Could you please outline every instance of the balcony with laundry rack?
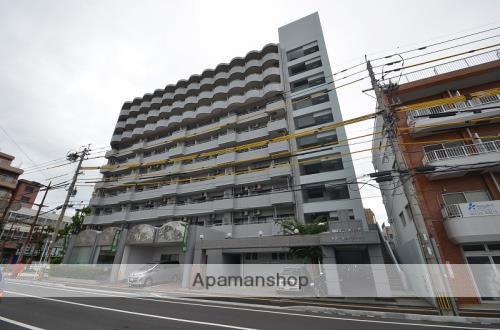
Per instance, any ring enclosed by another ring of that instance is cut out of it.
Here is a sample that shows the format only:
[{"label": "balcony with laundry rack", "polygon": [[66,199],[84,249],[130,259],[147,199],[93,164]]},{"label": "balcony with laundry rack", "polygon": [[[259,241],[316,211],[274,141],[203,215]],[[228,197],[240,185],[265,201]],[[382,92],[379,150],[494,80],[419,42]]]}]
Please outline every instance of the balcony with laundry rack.
[{"label": "balcony with laundry rack", "polygon": [[[446,147],[446,145],[432,145],[424,147],[425,153],[422,162],[424,166],[432,166],[437,168],[426,174],[429,180],[435,180],[463,176],[470,172],[485,171],[500,171],[500,139],[478,143],[468,144],[464,144],[452,147]],[[435,151],[430,149],[435,147]]]},{"label": "balcony with laundry rack", "polygon": [[476,122],[480,121],[497,122],[500,118],[500,88],[497,94],[475,97],[468,100],[412,110],[408,112],[407,118],[407,122],[409,129],[409,133],[413,136],[423,136],[439,132],[445,128],[450,129],[464,126],[469,122]]},{"label": "balcony with laundry rack", "polygon": [[491,201],[470,202],[448,205],[443,208],[442,213],[445,220],[444,224],[448,235],[451,240],[458,244],[478,242],[498,241],[500,238],[500,200],[489,200]]},{"label": "balcony with laundry rack", "polygon": [[[496,122],[500,121],[500,86],[498,86],[498,77],[500,73],[500,49],[493,50],[443,63],[439,63],[426,68],[402,74],[382,81],[383,88],[395,89],[390,100],[394,107],[406,114],[406,123],[409,129],[409,133],[414,137],[430,135],[446,129],[451,129],[464,126],[469,122],[480,121]],[[489,86],[476,91],[464,90],[464,86],[470,86],[472,82],[476,86]],[[445,92],[449,92],[449,98],[437,98]],[[422,103],[420,108],[414,105]]]}]

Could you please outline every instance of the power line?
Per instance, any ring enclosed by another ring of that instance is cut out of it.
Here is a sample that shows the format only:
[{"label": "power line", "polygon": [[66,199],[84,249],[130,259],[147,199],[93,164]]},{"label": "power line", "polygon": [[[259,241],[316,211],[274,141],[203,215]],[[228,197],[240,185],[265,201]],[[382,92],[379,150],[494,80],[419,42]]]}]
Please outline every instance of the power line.
[{"label": "power line", "polygon": [[470,54],[474,52],[483,50],[499,46],[500,44],[500,43],[496,43],[498,44],[495,44],[470,50],[446,56],[441,57],[436,59],[429,60],[422,62],[405,66],[398,68],[386,71],[385,73],[397,72],[398,71],[409,68],[439,61],[459,56],[467,54]]},{"label": "power line", "polygon": [[[34,162],[29,156],[21,147],[8,133],[1,125],[0,127],[5,134],[16,146],[27,158],[32,164],[36,164]],[[40,172],[47,180],[47,176],[40,170],[37,171]]]},{"label": "power line", "polygon": [[499,37],[500,35],[496,34],[498,35],[491,36],[484,38],[452,46],[445,48],[440,49],[422,54],[417,55],[399,60],[374,66],[373,67],[374,69],[379,67],[388,66],[400,63],[417,58],[437,53],[456,48],[475,43]]},{"label": "power line", "polygon": [[[394,53],[390,55],[378,57],[374,59],[371,59],[371,61],[375,61],[383,59],[387,59],[392,57],[395,56],[405,54],[416,51],[420,51],[428,48],[447,43],[466,38],[476,35],[481,34],[499,29],[500,29],[499,25],[496,27],[492,28],[465,35],[430,44],[425,46],[415,48],[408,50],[395,53]],[[362,63],[366,65],[366,62]],[[372,67],[375,68],[376,66]]]},{"label": "power line", "polygon": [[[52,166],[62,164],[66,162],[67,160],[67,156],[63,156],[65,157],[62,157],[31,165],[22,169],[26,172],[33,172],[37,170],[39,168],[45,168],[49,166]],[[93,150],[93,151],[88,154],[91,155],[95,155],[101,153],[106,152],[106,150],[100,151],[95,151],[97,150],[105,148],[107,149],[109,147],[105,146],[107,147],[102,147],[94,149]],[[97,158],[99,157],[94,157]]]}]

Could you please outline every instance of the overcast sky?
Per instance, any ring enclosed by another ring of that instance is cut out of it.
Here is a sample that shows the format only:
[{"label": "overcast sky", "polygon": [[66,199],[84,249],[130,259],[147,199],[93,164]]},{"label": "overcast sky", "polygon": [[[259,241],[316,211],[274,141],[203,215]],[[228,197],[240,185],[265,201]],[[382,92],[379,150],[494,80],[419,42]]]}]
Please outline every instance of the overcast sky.
[{"label": "overcast sky", "polygon": [[[362,61],[364,54],[374,57],[442,40],[482,30],[500,25],[500,1],[327,1],[122,1],[19,1],[0,0],[0,124],[10,138],[0,129],[0,150],[16,156],[14,164],[27,168],[36,164],[63,157],[70,151],[90,143],[96,148],[108,146],[122,103],[215,66],[271,42],[278,42],[278,27],[316,11],[320,15],[333,72]],[[374,99],[360,92],[370,84],[366,81],[338,90],[343,118],[347,119],[373,111]],[[361,190],[364,205],[373,209],[380,223],[387,219],[378,189],[365,187]],[[69,173],[73,167],[66,166],[37,172],[29,171],[22,177],[47,183],[47,178]],[[373,171],[369,153],[354,154],[356,173],[360,175]],[[368,133],[374,124],[370,121],[346,129],[350,137]],[[65,190],[49,192],[46,204],[54,207],[63,203]],[[92,189],[81,186],[75,201],[89,201]],[[353,150],[369,148],[369,142],[352,146]],[[84,173],[87,178],[97,178],[98,171]],[[89,161],[85,164],[99,164],[105,161],[101,158]],[[487,45],[498,43],[498,37],[481,43]],[[56,183],[70,178],[70,174],[54,179]],[[496,35],[498,30],[475,38]],[[462,49],[474,48],[479,44],[471,44]]]}]

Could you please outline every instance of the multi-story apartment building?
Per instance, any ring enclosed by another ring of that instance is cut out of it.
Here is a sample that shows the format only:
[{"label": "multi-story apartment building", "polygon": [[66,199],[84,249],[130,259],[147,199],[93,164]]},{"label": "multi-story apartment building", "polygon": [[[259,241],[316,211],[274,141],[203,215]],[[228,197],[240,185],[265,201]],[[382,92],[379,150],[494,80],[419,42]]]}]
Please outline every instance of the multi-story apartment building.
[{"label": "multi-story apartment building", "polygon": [[[102,166],[103,181],[95,185],[95,194],[90,203],[93,213],[84,220],[88,229],[70,244],[74,254],[66,258],[67,263],[110,260],[106,255],[114,255],[114,263],[142,263],[160,259],[173,261],[202,263],[285,262],[290,246],[319,245],[323,247],[326,262],[347,262],[346,258],[352,257],[354,262],[378,262],[382,261],[377,231],[368,229],[358,189],[349,189],[355,175],[344,128],[333,126],[342,119],[318,14],[313,14],[279,28],[279,44],[271,44],[208,70],[125,103],[122,108],[111,141],[112,149],[105,154],[109,164]],[[327,221],[330,225],[330,232],[315,236],[283,236],[279,221],[285,219],[295,219],[300,222]],[[118,234],[123,242],[113,249],[109,245]]]},{"label": "multi-story apartment building", "polygon": [[4,216],[10,203],[11,203],[13,194],[16,189],[18,177],[23,173],[22,169],[14,167],[11,164],[15,157],[4,153],[0,152],[0,219]]},{"label": "multi-story apartment building", "polygon": [[[16,263],[17,254],[29,235],[28,234],[36,216],[37,210],[29,207],[22,207],[16,210],[10,209],[7,213],[3,230],[0,233],[0,241],[2,242],[3,252],[2,263]],[[43,252],[46,251],[50,237],[47,230],[48,226],[54,228],[60,215],[54,212],[46,213],[41,212],[37,220],[36,225],[33,230],[32,238],[28,246],[24,255],[25,261],[31,258],[41,258]],[[63,226],[72,222],[71,217],[65,216],[63,219]],[[51,254],[56,256],[56,251]]]},{"label": "multi-story apartment building", "polygon": [[23,207],[28,208],[32,208],[34,204],[37,197],[39,191],[42,185],[40,183],[23,179],[19,179],[17,183],[16,188],[13,193],[13,205],[16,209]]},{"label": "multi-story apartment building", "polygon": [[[429,257],[442,264],[480,264],[491,265],[490,272],[496,272],[500,264],[500,134],[500,50],[488,52],[402,75],[400,85],[386,84],[382,86],[387,103],[393,107],[396,118],[397,140],[411,177],[394,171],[391,176],[402,178],[380,183],[389,220],[394,232],[394,247],[401,263],[425,263]],[[390,171],[396,169],[394,154],[386,135],[374,140],[373,164],[378,171]],[[424,226],[416,225],[400,180],[410,180],[415,188],[418,204],[424,219]],[[478,274],[471,270],[472,274],[481,285],[476,286],[484,301],[497,289],[483,284],[496,282],[483,279],[492,274]],[[375,131],[379,132],[387,128],[381,115],[375,122]],[[414,276],[409,282],[418,287],[426,284]],[[459,303],[475,301],[473,299],[459,299]]]}]

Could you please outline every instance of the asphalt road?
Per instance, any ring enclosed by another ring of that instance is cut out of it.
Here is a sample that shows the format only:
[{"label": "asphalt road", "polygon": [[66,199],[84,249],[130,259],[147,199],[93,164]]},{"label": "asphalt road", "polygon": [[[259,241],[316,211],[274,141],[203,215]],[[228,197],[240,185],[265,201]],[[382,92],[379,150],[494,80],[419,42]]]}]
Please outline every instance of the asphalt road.
[{"label": "asphalt road", "polygon": [[[139,297],[132,294],[123,294],[119,292],[92,290],[75,287],[59,287],[17,282],[9,282],[5,289],[6,296],[0,305],[0,329],[59,329],[63,330],[96,329],[118,330],[123,329],[269,329],[273,330],[314,329],[367,329],[371,330],[416,329],[485,329],[494,327],[460,324],[418,324],[414,322],[391,319],[355,317],[324,313],[310,313],[293,311],[282,308],[236,304],[224,304],[211,301],[204,301],[176,298],[152,297]],[[81,297],[67,297],[77,294]]]}]

